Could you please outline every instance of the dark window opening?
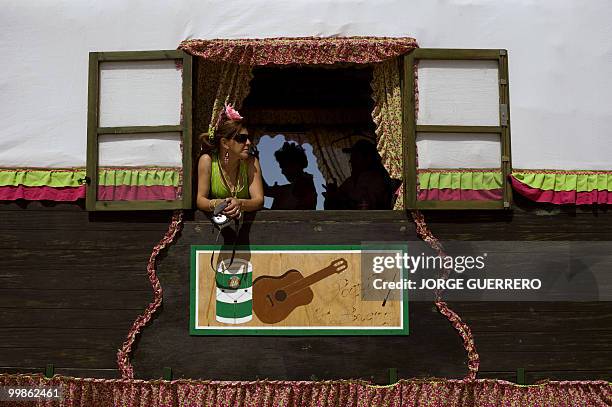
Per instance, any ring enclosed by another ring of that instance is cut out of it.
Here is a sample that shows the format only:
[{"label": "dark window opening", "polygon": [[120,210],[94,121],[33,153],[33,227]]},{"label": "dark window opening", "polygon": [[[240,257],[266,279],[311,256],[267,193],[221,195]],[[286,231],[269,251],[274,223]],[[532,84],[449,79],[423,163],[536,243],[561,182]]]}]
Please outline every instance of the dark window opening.
[{"label": "dark window opening", "polygon": [[[356,176],[348,178],[360,168],[355,162],[351,164],[348,160],[358,161],[354,152],[348,149],[357,144],[360,155],[372,152],[366,147],[375,147],[375,127],[371,116],[373,105],[371,88],[372,68],[368,66],[354,65],[339,66],[277,67],[258,67],[253,70],[254,77],[250,85],[250,92],[243,104],[241,111],[248,121],[250,132],[256,136],[264,180],[267,185],[265,207],[275,209],[391,209],[388,202],[392,196],[390,180],[378,176],[363,177],[358,181]],[[385,182],[384,188],[372,189],[368,185]],[[335,184],[337,191],[331,194],[325,189],[332,190]]]}]

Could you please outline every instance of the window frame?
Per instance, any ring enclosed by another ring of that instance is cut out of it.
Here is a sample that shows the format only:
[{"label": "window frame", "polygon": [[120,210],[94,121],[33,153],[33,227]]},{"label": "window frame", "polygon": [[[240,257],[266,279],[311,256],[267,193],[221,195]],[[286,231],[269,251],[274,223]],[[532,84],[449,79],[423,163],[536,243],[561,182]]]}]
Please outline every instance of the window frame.
[{"label": "window frame", "polygon": [[[510,118],[507,49],[455,49],[417,48],[402,58],[401,68],[402,121],[404,168],[404,208],[412,209],[511,209],[512,203],[512,191],[509,179],[512,170],[511,165]],[[417,196],[417,184],[418,170],[416,160],[416,138],[417,132],[442,133],[495,133],[500,135],[501,143],[501,167],[503,187],[503,195],[501,200],[491,201],[418,201]],[[499,110],[499,126],[426,125],[418,125],[416,121],[415,106],[415,65],[420,59],[437,60],[493,60],[498,62]]]},{"label": "window frame", "polygon": [[[136,210],[158,210],[191,209],[192,203],[192,56],[181,50],[156,50],[150,51],[89,52],[87,148],[86,179],[87,184],[86,199],[86,210],[91,211]],[[118,135],[163,132],[180,132],[183,145],[182,159],[183,167],[182,199],[173,200],[115,201],[97,201],[98,179],[98,136],[103,135]],[[182,60],[182,122],[178,125],[140,126],[99,127],[99,94],[100,62],[156,61],[157,60]]]}]

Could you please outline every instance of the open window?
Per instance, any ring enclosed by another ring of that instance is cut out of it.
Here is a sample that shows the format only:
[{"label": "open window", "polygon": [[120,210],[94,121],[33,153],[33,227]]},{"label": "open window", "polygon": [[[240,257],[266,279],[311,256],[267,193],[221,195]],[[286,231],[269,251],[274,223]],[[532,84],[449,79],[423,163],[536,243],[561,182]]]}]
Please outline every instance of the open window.
[{"label": "open window", "polygon": [[[507,51],[499,50],[419,49],[412,38],[359,38],[355,37],[242,40],[187,40],[180,44],[181,51],[103,52],[90,54],[87,178],[87,210],[99,210],[192,208],[193,164],[200,151],[191,147],[196,135],[208,135],[225,102],[234,104],[246,118],[249,130],[262,151],[266,142],[271,146],[261,167],[268,186],[289,184],[274,155],[286,141],[303,147],[308,157],[306,169],[316,194],[316,209],[342,209],[325,204],[323,184],[340,185],[352,176],[350,148],[359,143],[372,145],[385,173],[385,188],[370,195],[388,200],[383,206],[353,199],[343,209],[509,209],[512,195],[508,178],[511,171]],[[289,203],[284,209],[306,209]],[[192,54],[194,58],[192,84]],[[364,182],[368,187],[376,182]]]},{"label": "open window", "polygon": [[[266,186],[266,207],[273,209],[287,209],[309,210],[336,209],[333,205],[345,204],[348,209],[360,202],[340,202],[331,200],[325,185],[342,186],[352,174],[349,149],[359,141],[370,143],[375,154],[375,125],[372,119],[373,102],[371,85],[372,77],[372,67],[367,65],[344,64],[323,66],[290,66],[254,67],[249,91],[240,110],[248,120],[250,132],[254,135],[259,151],[263,175]],[[388,192],[390,205],[393,191],[389,187]]]},{"label": "open window", "polygon": [[91,52],[89,58],[88,137],[87,160],[87,185],[86,206],[88,210],[153,210],[191,208],[192,147],[192,128],[191,117],[192,73],[191,56],[183,51],[165,51],[111,52]]},{"label": "open window", "polygon": [[[497,209],[510,208],[512,196],[509,181],[511,169],[507,50],[417,49],[404,58],[403,81],[403,107],[405,202],[406,208],[423,209]],[[418,76],[418,100],[413,91]]]},{"label": "open window", "polygon": [[[314,156],[323,183],[336,185],[348,202],[326,206],[326,209],[391,209],[393,201],[399,203],[395,209],[403,208],[403,201],[399,196],[403,168],[401,123],[400,60],[402,56],[416,48],[418,43],[412,38],[383,38],[371,37],[321,38],[306,37],[229,40],[185,40],[179,47],[197,57],[194,114],[194,132],[204,136],[211,131],[210,123],[215,121],[224,103],[232,103],[246,119],[249,130],[261,143],[260,147],[273,140],[276,150],[283,146],[277,140],[303,146]],[[369,196],[386,200],[388,205],[370,204],[370,200],[356,199],[341,189],[348,178],[355,179],[354,163],[357,149],[348,150],[360,142],[363,148],[360,153],[373,150],[379,164],[378,168],[369,170],[371,177],[360,183],[373,191]],[[269,184],[279,183],[290,184],[288,179],[267,179],[270,172],[263,168],[264,177]],[[321,208],[322,192],[328,192],[318,188],[320,183],[316,181],[317,207]],[[277,166],[274,151],[267,153],[267,163]],[[375,190],[369,186],[385,184],[385,190]]]}]

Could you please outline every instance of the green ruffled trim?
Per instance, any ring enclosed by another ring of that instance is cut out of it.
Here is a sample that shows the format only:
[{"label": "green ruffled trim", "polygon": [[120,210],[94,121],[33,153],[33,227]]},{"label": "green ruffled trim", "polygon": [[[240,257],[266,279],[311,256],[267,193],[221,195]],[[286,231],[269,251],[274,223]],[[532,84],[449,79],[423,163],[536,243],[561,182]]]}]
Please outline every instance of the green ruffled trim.
[{"label": "green ruffled trim", "polygon": [[530,187],[542,190],[563,191],[589,192],[594,190],[607,191],[612,191],[612,172],[590,173],[581,173],[581,171],[576,171],[576,173],[566,172],[552,172],[546,173],[518,172],[513,172],[512,176],[522,183]]},{"label": "green ruffled trim", "polygon": [[502,188],[502,173],[497,171],[483,172],[454,172],[450,171],[446,172],[434,172],[420,171],[418,175],[419,179],[419,189],[438,189],[489,190]]},{"label": "green ruffled trim", "polygon": [[[31,187],[45,186],[54,187],[78,187],[82,185],[80,179],[84,179],[86,175],[85,169],[64,170],[4,169],[0,171],[0,186],[16,186],[21,185]],[[134,186],[171,186],[178,187],[180,179],[180,169],[102,169],[99,174],[98,181],[98,185],[109,186],[127,185]]]},{"label": "green ruffled trim", "polygon": [[107,170],[100,171],[98,184],[105,186],[116,186],[120,185],[141,186],[171,186],[178,187],[180,179],[179,170],[160,170],[162,169],[146,170],[141,169],[135,170]]},{"label": "green ruffled trim", "polygon": [[41,170],[19,169],[11,170],[0,170],[0,186],[15,186],[22,185],[30,187],[46,186],[55,187],[77,187],[83,184],[78,180],[85,178],[86,174],[85,169],[73,170]]}]

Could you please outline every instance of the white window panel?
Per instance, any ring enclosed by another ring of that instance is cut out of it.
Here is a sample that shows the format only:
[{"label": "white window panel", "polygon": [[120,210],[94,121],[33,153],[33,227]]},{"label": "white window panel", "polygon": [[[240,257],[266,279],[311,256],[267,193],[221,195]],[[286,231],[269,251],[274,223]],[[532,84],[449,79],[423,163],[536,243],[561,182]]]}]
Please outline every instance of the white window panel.
[{"label": "white window panel", "polygon": [[182,85],[181,70],[177,69],[174,60],[161,61],[100,62],[100,102],[99,123],[100,127],[143,126],[170,125],[179,125],[180,121],[182,97]]},{"label": "white window panel", "polygon": [[499,126],[499,92],[498,65],[497,61],[431,60],[420,60],[418,67],[419,110],[417,124],[422,125],[466,125]]},{"label": "white window panel", "polygon": [[147,133],[123,135],[99,135],[99,166],[126,166],[130,167],[147,166],[172,167],[182,167],[181,138],[181,133],[175,132],[170,133]]},{"label": "white window panel", "polygon": [[479,133],[417,133],[418,168],[422,169],[461,168],[501,168],[501,142],[499,134]]}]

